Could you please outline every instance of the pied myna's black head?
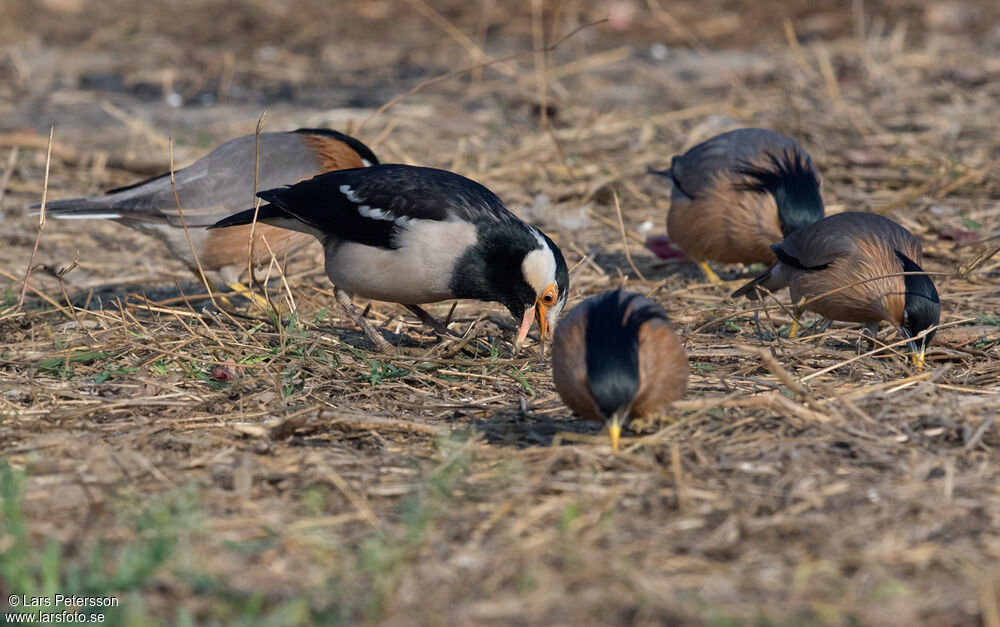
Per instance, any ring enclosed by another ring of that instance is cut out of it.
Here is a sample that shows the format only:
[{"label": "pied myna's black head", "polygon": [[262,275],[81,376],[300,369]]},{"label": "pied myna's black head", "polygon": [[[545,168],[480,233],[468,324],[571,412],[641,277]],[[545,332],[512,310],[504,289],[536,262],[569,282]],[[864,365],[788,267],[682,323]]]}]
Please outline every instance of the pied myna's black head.
[{"label": "pied myna's black head", "polygon": [[614,290],[588,299],[572,310],[555,331],[552,352],[553,379],[560,396],[575,413],[589,420],[608,422],[613,447],[617,448],[621,430],[630,418],[654,415],[683,395],[688,375],[688,363],[679,340],[669,325],[666,312],[660,305],[640,295]]},{"label": "pied myna's black head", "polygon": [[[351,294],[411,306],[455,298],[500,302],[521,322],[515,343],[522,343],[533,321],[537,320],[543,342],[561,314],[569,290],[569,272],[560,250],[548,236],[511,213],[496,195],[475,181],[448,171],[397,164],[385,164],[328,173],[289,187],[264,191],[257,194],[268,203],[258,210],[258,221],[314,234],[326,247],[326,271],[334,285]],[[216,223],[218,227],[249,223],[255,211],[248,210]]]},{"label": "pied myna's black head", "polygon": [[[901,331],[905,337],[911,338],[908,344],[915,365],[919,368],[924,366],[926,348],[931,342],[937,330],[933,329],[918,339],[921,332],[937,325],[940,321],[940,302],[936,288],[930,277],[925,274],[906,274],[904,278],[905,290],[905,302],[902,318],[899,322]],[[921,267],[908,257],[896,249],[894,252],[902,263],[902,268],[905,273],[924,273]]]},{"label": "pied myna's black head", "polygon": [[[568,267],[560,250],[549,237],[531,226],[530,240],[522,235],[511,230],[491,233],[485,237],[495,237],[501,242],[523,242],[523,254],[500,254],[494,266],[487,257],[485,274],[490,280],[481,287],[484,300],[491,300],[502,303],[520,323],[514,345],[518,349],[525,339],[533,321],[537,322],[543,347],[551,329],[555,328],[563,310],[568,295],[569,279]],[[506,256],[510,259],[506,264],[501,258]],[[481,251],[474,251],[472,255],[478,255]]]}]

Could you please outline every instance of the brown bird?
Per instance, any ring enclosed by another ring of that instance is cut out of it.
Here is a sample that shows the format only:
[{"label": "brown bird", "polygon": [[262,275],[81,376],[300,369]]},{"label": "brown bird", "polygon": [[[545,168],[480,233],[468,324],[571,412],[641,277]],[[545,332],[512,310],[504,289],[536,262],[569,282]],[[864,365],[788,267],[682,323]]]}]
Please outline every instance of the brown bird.
[{"label": "brown bird", "polygon": [[[233,291],[251,294],[239,281],[248,267],[250,225],[224,230],[207,230],[216,222],[247,207],[253,197],[256,144],[256,135],[246,135],[226,142],[196,162],[175,172],[176,200],[168,173],[124,187],[114,189],[101,196],[54,201],[47,204],[47,216],[59,219],[110,219],[153,236],[165,243],[169,251],[198,275],[197,266],[191,251],[192,244],[204,269],[216,272]],[[262,190],[295,183],[324,172],[379,164],[378,160],[369,148],[355,138],[327,129],[300,129],[290,132],[260,133],[259,164],[256,189]],[[308,235],[259,223],[254,230],[256,238],[264,238],[275,253],[300,249],[312,240]],[[267,263],[271,258],[267,248],[258,242],[255,248],[255,264]],[[191,237],[190,246],[181,219],[181,212]],[[177,210],[178,198],[182,212]]]},{"label": "brown bird", "polygon": [[771,248],[778,260],[775,265],[733,293],[733,297],[745,296],[751,300],[758,300],[758,286],[773,292],[788,285],[797,316],[804,311],[812,311],[830,320],[864,323],[874,334],[880,321],[888,321],[908,340],[914,364],[919,368],[923,367],[926,349],[936,332],[932,328],[940,321],[940,302],[933,281],[922,271],[922,245],[908,230],[890,219],[874,214],[848,212],[830,216],[796,231]]},{"label": "brown bird", "polygon": [[671,206],[667,218],[668,236],[650,238],[646,245],[660,257],[669,258],[677,256],[670,246],[675,245],[696,262],[710,281],[721,282],[705,261],[728,263],[774,263],[775,258],[769,247],[801,227],[821,219],[824,214],[820,178],[808,154],[791,138],[770,130],[750,128],[723,133],[695,146],[682,155],[674,157],[668,171],[650,171],[672,180]]},{"label": "brown bird", "polygon": [[684,393],[689,371],[687,358],[678,337],[670,327],[666,313],[660,305],[640,295],[619,290],[606,292],[586,300],[567,314],[555,330],[552,349],[553,381],[559,394],[574,413],[588,420],[608,423],[612,447],[617,450],[622,426],[631,418],[649,417],[662,412],[668,404],[680,398]]}]

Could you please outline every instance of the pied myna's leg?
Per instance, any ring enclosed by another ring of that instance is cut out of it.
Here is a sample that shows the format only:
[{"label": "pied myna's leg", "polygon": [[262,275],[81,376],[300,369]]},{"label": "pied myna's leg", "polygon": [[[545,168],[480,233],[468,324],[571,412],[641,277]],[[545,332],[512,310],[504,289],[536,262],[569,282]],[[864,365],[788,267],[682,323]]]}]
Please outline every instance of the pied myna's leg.
[{"label": "pied myna's leg", "polygon": [[722,280],[708,265],[706,261],[697,261],[696,263],[703,273],[708,282],[712,284],[723,284]]},{"label": "pied myna's leg", "polygon": [[425,325],[430,328],[439,335],[444,336],[452,335],[451,334],[446,324],[441,323],[425,310],[417,305],[404,305],[411,312]]},{"label": "pied myna's leg", "polygon": [[350,295],[335,286],[334,287],[334,292],[336,300],[342,309],[353,322],[362,329],[365,334],[375,345],[377,352],[383,352],[391,351],[393,347],[361,314],[353,304]]}]

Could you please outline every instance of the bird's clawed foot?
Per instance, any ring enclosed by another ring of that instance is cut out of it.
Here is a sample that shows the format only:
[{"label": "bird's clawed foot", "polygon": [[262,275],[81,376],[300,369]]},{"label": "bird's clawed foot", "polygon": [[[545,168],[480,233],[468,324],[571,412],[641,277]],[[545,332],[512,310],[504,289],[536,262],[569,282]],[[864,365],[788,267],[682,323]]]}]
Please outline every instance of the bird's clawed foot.
[{"label": "bird's clawed foot", "polygon": [[863,327],[862,332],[857,345],[857,351],[859,355],[868,352],[874,351],[878,345],[877,335],[878,333],[878,323],[873,324],[867,324]]},{"label": "bird's clawed foot", "polygon": [[755,327],[757,337],[760,341],[768,343],[772,342],[775,338],[774,334],[764,330],[761,325],[759,319],[759,310],[754,312],[753,320]]},{"label": "bird's clawed foot", "polygon": [[[267,299],[253,292],[249,287],[237,282],[231,282],[226,285],[234,292],[248,299],[266,311],[271,310],[271,305]],[[231,306],[231,303],[225,297],[221,297],[225,303]]]},{"label": "bird's clawed foot", "polygon": [[375,344],[375,348],[377,352],[391,352],[393,347],[381,334],[378,329],[371,325],[357,309],[353,304],[349,295],[345,292],[335,287],[334,290],[335,298],[345,313],[356,325],[360,327],[367,337]]}]

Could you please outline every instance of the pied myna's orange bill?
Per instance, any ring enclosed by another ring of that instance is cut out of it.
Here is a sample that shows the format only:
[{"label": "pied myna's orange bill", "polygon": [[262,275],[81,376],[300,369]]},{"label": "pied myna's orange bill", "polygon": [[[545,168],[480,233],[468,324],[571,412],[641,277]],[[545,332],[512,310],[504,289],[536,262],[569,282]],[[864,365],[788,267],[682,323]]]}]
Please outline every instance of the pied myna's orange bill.
[{"label": "pied myna's orange bill", "polygon": [[915,365],[923,367],[926,347],[931,341],[940,318],[940,302],[934,283],[921,269],[922,247],[916,237],[896,222],[875,214],[848,212],[831,216],[798,230],[773,247],[778,263],[732,294],[757,300],[759,287],[772,292],[788,286],[797,312],[811,311],[828,319],[877,325],[881,320],[890,323],[908,340]]},{"label": "pied myna's orange bill", "polygon": [[653,301],[637,294],[614,290],[588,299],[570,311],[556,329],[552,347],[553,380],[559,394],[572,411],[587,420],[608,423],[613,448],[617,449],[621,428],[632,418],[650,417],[662,413],[668,405],[683,396],[689,373],[688,361],[680,341],[670,326],[664,309]]},{"label": "pied myna's orange bill", "polygon": [[[255,189],[255,166],[258,162],[257,189],[266,189],[292,184],[324,172],[379,164],[369,147],[352,137],[328,129],[300,129],[296,131],[261,133],[258,152],[255,135],[247,135],[228,141],[194,163],[175,172],[176,199],[168,173],[94,197],[47,202],[47,216],[59,219],[110,219],[155,236],[166,244],[171,252],[195,271],[196,265],[191,250],[193,245],[203,269],[218,272],[225,283],[234,288],[247,269],[249,226],[225,231],[208,231],[207,227],[235,212],[247,207]],[[277,254],[298,249],[312,240],[305,235],[261,224],[255,231]],[[265,263],[271,257],[264,245],[255,246],[256,263]],[[190,246],[184,230],[185,222],[191,238]],[[178,198],[182,211],[177,210]]]},{"label": "pied myna's orange bill", "polygon": [[[328,173],[289,187],[262,191],[257,195],[265,201],[257,215],[260,223],[311,234],[325,246],[325,268],[341,307],[382,351],[391,347],[384,337],[360,316],[350,301],[350,295],[405,305],[426,322],[434,319],[418,305],[453,299],[472,299],[503,304],[520,324],[514,343],[519,347],[534,322],[538,324],[543,343],[559,318],[568,295],[569,273],[561,251],[547,235],[510,213],[498,197],[482,185],[452,172],[406,165],[388,164]],[[249,223],[255,214],[252,208],[222,220],[212,227],[231,227]]]},{"label": "pied myna's orange bill", "polygon": [[820,177],[809,156],[792,138],[770,130],[747,128],[720,134],[673,158],[670,169],[656,173],[672,181],[671,205],[667,218],[667,237],[652,237],[646,245],[661,258],[677,257],[677,248],[700,265],[710,280],[719,281],[705,262],[774,264],[775,258],[769,247],[795,230],[822,218],[825,213],[820,191]]}]

